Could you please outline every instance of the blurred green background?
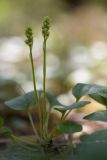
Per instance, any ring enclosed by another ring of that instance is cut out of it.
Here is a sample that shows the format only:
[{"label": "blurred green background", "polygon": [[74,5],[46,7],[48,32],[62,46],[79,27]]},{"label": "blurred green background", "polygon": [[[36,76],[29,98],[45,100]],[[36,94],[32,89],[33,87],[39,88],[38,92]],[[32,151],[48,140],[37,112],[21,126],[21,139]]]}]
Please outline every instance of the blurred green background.
[{"label": "blurred green background", "polygon": [[[103,85],[107,85],[107,18],[107,0],[17,0],[0,0],[0,105],[1,115],[4,115],[3,108],[3,102],[6,100],[21,94],[23,89],[26,93],[28,91],[33,90],[32,78],[29,57],[28,49],[24,42],[25,38],[24,34],[26,27],[30,26],[33,28],[35,39],[34,43],[33,52],[34,59],[36,63],[37,85],[38,89],[42,89],[42,46],[43,39],[41,35],[41,29],[43,18],[48,15],[51,20],[51,26],[50,35],[47,46],[47,89],[53,91],[55,95],[60,95],[60,99],[66,103],[70,103],[72,100],[71,90],[72,86],[79,82],[88,83],[95,83]],[[14,124],[16,126],[21,125],[21,127],[26,126],[26,122],[18,121],[18,125]],[[5,117],[11,116],[10,111]]]}]

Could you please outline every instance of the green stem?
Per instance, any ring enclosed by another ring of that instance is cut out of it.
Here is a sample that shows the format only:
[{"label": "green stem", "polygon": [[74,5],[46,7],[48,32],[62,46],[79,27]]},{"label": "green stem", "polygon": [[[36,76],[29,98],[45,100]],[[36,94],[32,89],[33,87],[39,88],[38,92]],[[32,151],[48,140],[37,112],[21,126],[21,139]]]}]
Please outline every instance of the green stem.
[{"label": "green stem", "polygon": [[50,116],[51,110],[53,108],[49,107],[49,109],[47,113],[47,116],[46,117],[44,126],[45,134],[48,135],[48,125]]},{"label": "green stem", "polygon": [[51,139],[55,136],[53,136],[56,128],[53,128],[49,135],[49,138]]},{"label": "green stem", "polygon": [[33,130],[38,140],[40,140],[40,138],[34,124],[32,117],[30,112],[28,112],[28,116]]},{"label": "green stem", "polygon": [[25,144],[35,146],[35,143],[29,142],[25,140],[24,140],[20,137],[19,137],[12,135],[11,139],[12,137],[12,140],[17,140],[17,141],[22,143]]},{"label": "green stem", "polygon": [[32,47],[30,47],[30,57],[32,68],[32,75],[34,87],[34,92],[36,100],[37,105],[39,103],[39,99],[36,86],[36,79],[34,66],[32,52]]},{"label": "green stem", "polygon": [[[63,120],[69,115],[72,110],[71,108],[63,117]],[[80,101],[78,100],[80,99],[76,99],[76,102]]]},{"label": "green stem", "polygon": [[15,136],[12,136],[12,140],[18,144],[22,147],[29,150],[34,151],[35,151],[35,148],[34,149],[32,148],[36,146],[34,145],[36,144],[25,142],[27,141],[24,141],[21,139]]},{"label": "green stem", "polygon": [[42,119],[40,106],[38,92],[37,94],[36,80],[35,72],[33,60],[32,51],[32,47],[30,47],[30,57],[32,69],[32,75],[34,88],[35,100],[38,108],[40,123],[40,130],[42,133]]},{"label": "green stem", "polygon": [[65,115],[65,112],[64,112],[61,117],[61,121],[62,121]]},{"label": "green stem", "polygon": [[69,115],[72,110],[73,109],[70,110],[64,115],[63,120]]},{"label": "green stem", "polygon": [[43,102],[44,100],[43,107],[43,122],[45,122],[46,116],[46,40],[44,36],[43,49],[43,94],[44,98]]}]

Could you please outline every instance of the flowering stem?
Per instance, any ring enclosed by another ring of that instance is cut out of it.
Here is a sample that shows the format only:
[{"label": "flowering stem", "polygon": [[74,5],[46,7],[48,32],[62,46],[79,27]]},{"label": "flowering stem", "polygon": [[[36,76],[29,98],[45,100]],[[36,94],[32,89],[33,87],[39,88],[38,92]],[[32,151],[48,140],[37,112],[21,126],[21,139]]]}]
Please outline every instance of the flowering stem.
[{"label": "flowering stem", "polygon": [[36,79],[34,67],[32,53],[32,48],[30,46],[30,57],[32,69],[32,75],[34,87],[34,92],[36,99],[36,103],[38,104],[39,103],[39,99],[36,86]]},{"label": "flowering stem", "polygon": [[43,119],[45,123],[46,113],[46,40],[44,36],[43,49],[43,55],[44,53],[43,58],[43,90],[44,98],[44,102],[43,105],[44,103],[43,110]]},{"label": "flowering stem", "polygon": [[32,69],[32,76],[33,80],[34,90],[35,98],[38,109],[40,122],[40,130],[42,133],[42,120],[40,107],[39,98],[37,91],[36,84],[36,79],[34,66],[32,52],[32,45],[30,48],[30,57]]},{"label": "flowering stem", "polygon": [[42,30],[43,40],[44,38],[43,43],[43,107],[42,111],[43,121],[43,131],[45,132],[46,131],[45,126],[46,119],[47,115],[46,106],[46,44],[47,40],[49,37],[50,22],[49,17],[45,17],[43,23]]}]

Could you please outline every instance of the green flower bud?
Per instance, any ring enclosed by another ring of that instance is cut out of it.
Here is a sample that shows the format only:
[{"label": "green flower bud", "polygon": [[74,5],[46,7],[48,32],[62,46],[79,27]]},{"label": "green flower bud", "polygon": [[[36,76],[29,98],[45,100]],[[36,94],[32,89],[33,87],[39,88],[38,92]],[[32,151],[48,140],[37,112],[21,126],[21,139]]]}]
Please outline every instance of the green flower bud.
[{"label": "green flower bud", "polygon": [[27,40],[26,38],[25,42],[29,47],[32,47],[33,43],[33,33],[31,28],[29,27],[28,27],[25,32],[25,33]]},{"label": "green flower bud", "polygon": [[42,33],[43,37],[47,40],[49,36],[50,22],[50,21],[49,17],[45,17],[43,23],[42,29]]}]

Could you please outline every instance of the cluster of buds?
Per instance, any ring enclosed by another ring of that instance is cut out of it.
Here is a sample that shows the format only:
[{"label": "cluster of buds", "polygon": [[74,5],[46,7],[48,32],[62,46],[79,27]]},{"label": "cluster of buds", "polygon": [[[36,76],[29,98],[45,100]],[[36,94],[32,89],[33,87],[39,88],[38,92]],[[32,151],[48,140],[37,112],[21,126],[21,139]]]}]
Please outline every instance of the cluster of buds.
[{"label": "cluster of buds", "polygon": [[32,47],[33,43],[33,33],[31,28],[29,27],[28,27],[25,32],[25,34],[27,38],[25,41],[26,44],[30,47]]},{"label": "cluster of buds", "polygon": [[42,30],[42,34],[45,40],[47,40],[49,36],[50,32],[49,33],[50,25],[50,21],[49,17],[45,17],[43,23]]}]

